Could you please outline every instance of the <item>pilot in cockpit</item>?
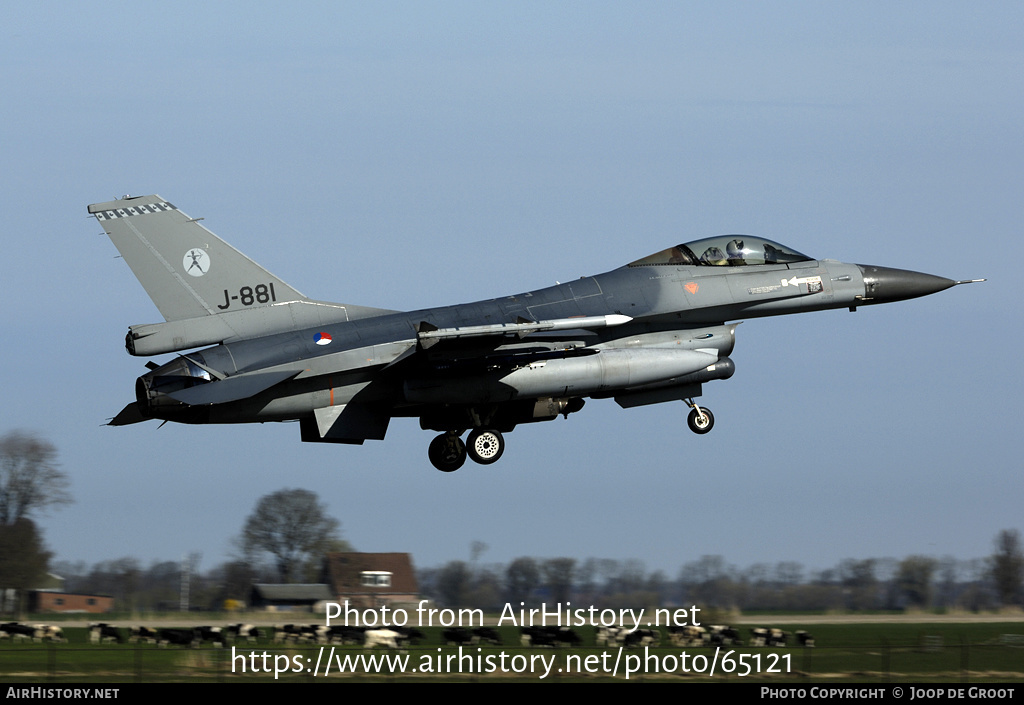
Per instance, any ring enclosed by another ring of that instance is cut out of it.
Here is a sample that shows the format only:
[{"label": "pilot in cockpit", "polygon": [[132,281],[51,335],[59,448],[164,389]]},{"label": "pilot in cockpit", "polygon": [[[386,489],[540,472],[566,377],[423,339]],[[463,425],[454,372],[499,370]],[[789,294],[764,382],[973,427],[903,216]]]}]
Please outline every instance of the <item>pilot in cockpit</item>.
[{"label": "pilot in cockpit", "polygon": [[726,249],[728,264],[731,266],[735,266],[746,265],[747,263],[744,257],[744,248],[743,241],[736,239],[734,239],[727,244]]},{"label": "pilot in cockpit", "polygon": [[726,256],[719,247],[713,246],[708,248],[707,248],[700,258],[701,262],[709,265],[722,266],[729,264]]}]

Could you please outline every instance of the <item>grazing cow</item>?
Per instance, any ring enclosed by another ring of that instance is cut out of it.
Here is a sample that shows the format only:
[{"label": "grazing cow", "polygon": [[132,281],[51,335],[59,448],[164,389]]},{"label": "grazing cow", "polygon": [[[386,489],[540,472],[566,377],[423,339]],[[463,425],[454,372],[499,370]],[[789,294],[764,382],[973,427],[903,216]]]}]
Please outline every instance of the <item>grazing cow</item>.
[{"label": "grazing cow", "polygon": [[63,630],[60,626],[52,625],[41,625],[35,625],[40,631],[42,636],[41,637],[43,641],[49,641],[55,643],[67,643]]},{"label": "grazing cow", "polygon": [[361,644],[365,642],[365,634],[367,627],[356,626],[334,625],[329,629],[327,637],[331,644]]},{"label": "grazing cow", "polygon": [[637,647],[660,646],[660,631],[655,629],[637,629],[633,631],[626,631],[622,641],[623,645],[629,647],[633,646]]},{"label": "grazing cow", "polygon": [[814,637],[809,633],[803,630],[798,630],[795,634],[799,644],[803,647],[808,648],[813,648],[815,645]]},{"label": "grazing cow", "polygon": [[287,624],[282,626],[276,626],[273,641],[275,643],[311,643],[315,642],[322,643],[326,640],[325,634],[321,634],[320,630],[325,628],[320,625],[311,625],[311,626],[291,624]]},{"label": "grazing cow", "polygon": [[294,625],[275,625],[272,643],[277,644],[286,643],[292,639]]},{"label": "grazing cow", "polygon": [[578,646],[582,645],[582,640],[575,631],[567,627],[553,627],[555,638],[557,644],[565,646]]},{"label": "grazing cow", "polygon": [[42,631],[35,627],[20,624],[16,622],[9,622],[0,626],[0,630],[6,637],[10,637],[12,640],[16,639],[37,641],[41,641],[43,637]]},{"label": "grazing cow", "polygon": [[368,649],[379,647],[398,649],[398,644],[397,642],[400,635],[392,629],[368,629],[365,633],[365,639],[364,647]]},{"label": "grazing cow", "polygon": [[425,634],[417,628],[389,626],[384,628],[393,630],[399,634],[398,640],[399,646],[417,645],[425,639]]},{"label": "grazing cow", "polygon": [[568,627],[546,626],[533,626],[531,627],[521,627],[521,645],[526,646],[579,646],[582,642],[577,633]]},{"label": "grazing cow", "polygon": [[547,630],[541,627],[528,626],[520,628],[521,637],[520,635],[521,645],[525,647],[534,646],[554,646],[554,640]]},{"label": "grazing cow", "polygon": [[763,646],[775,647],[782,646],[786,646],[789,634],[780,629],[774,628],[751,628],[751,641],[750,645],[758,647]]},{"label": "grazing cow", "polygon": [[603,646],[622,645],[626,634],[629,632],[628,628],[620,626],[599,626],[596,632],[595,641],[596,646]]},{"label": "grazing cow", "polygon": [[171,645],[185,646],[192,647],[198,644],[198,639],[196,630],[190,629],[159,629],[157,635],[157,645],[164,647]]},{"label": "grazing cow", "polygon": [[716,646],[741,645],[740,633],[734,628],[724,625],[713,625],[708,628],[709,640],[710,644]]},{"label": "grazing cow", "polygon": [[194,629],[195,636],[196,640],[200,643],[211,641],[215,648],[224,648],[226,645],[226,635],[221,627],[201,626]]},{"label": "grazing cow", "polygon": [[129,643],[136,643],[141,641],[146,643],[157,644],[159,635],[156,629],[143,626],[138,627],[134,626],[130,628]]},{"label": "grazing cow", "polygon": [[456,627],[447,629],[442,632],[442,642],[449,645],[470,645],[473,641],[473,633],[468,629],[461,627]]},{"label": "grazing cow", "polygon": [[707,630],[703,627],[689,625],[685,626],[669,626],[669,635],[670,641],[674,646],[681,647],[694,647],[707,645],[710,641],[710,635]]},{"label": "grazing cow", "polygon": [[472,630],[472,642],[475,644],[502,645],[502,641],[500,635],[497,630],[491,627],[477,627]]},{"label": "grazing cow", "polygon": [[106,623],[90,623],[89,627],[90,631],[90,641],[93,645],[112,641],[119,644],[124,643],[123,635],[119,629]]},{"label": "grazing cow", "polygon": [[225,633],[229,640],[233,641],[240,639],[245,639],[249,644],[257,643],[257,640],[263,636],[262,632],[252,624],[241,624],[232,625],[225,628]]}]

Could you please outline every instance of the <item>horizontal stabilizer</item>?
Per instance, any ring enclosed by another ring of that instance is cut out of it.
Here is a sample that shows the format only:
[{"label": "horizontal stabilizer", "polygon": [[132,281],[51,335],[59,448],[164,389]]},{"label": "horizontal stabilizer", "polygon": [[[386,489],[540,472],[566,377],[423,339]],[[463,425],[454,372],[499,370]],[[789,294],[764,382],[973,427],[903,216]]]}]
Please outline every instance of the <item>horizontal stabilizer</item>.
[{"label": "horizontal stabilizer", "polygon": [[149,420],[149,418],[142,415],[137,402],[131,402],[120,412],[105,425],[114,426],[124,426]]},{"label": "horizontal stabilizer", "polygon": [[227,403],[251,397],[277,384],[298,374],[299,370],[280,370],[273,372],[264,372],[239,375],[195,386],[179,391],[168,393],[169,397],[191,406]]}]

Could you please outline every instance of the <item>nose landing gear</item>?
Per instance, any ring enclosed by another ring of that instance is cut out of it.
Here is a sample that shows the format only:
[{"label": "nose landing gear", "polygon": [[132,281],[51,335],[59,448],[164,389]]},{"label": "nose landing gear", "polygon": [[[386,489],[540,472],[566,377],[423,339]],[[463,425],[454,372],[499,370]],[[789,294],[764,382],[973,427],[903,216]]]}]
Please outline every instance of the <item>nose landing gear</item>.
[{"label": "nose landing gear", "polygon": [[687,422],[690,429],[695,433],[701,435],[705,434],[711,431],[714,425],[714,417],[709,409],[698,407],[692,398],[685,401],[692,408],[687,418]]}]

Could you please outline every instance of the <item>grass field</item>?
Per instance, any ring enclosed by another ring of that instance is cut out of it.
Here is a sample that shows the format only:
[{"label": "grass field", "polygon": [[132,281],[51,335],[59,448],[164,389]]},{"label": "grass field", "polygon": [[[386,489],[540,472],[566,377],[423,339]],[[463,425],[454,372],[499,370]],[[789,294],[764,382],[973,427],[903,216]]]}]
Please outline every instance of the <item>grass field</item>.
[{"label": "grass field", "polygon": [[577,629],[585,646],[570,648],[522,648],[516,627],[499,629],[505,646],[442,646],[440,628],[424,629],[426,641],[397,653],[382,651],[368,652],[359,646],[293,646],[236,644],[234,649],[163,647],[148,645],[90,645],[86,628],[65,628],[68,644],[0,643],[0,682],[99,683],[284,681],[304,683],[338,679],[407,681],[586,680],[627,680],[654,680],[729,681],[782,683],[889,682],[969,683],[1024,681],[1024,623],[959,623],[835,624],[786,624],[787,632],[805,629],[815,635],[816,648],[672,647],[665,638],[662,646],[649,648],[595,647],[593,627]]}]

